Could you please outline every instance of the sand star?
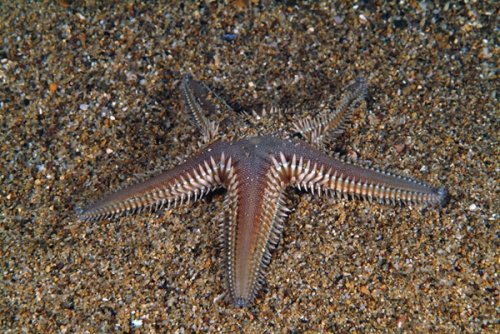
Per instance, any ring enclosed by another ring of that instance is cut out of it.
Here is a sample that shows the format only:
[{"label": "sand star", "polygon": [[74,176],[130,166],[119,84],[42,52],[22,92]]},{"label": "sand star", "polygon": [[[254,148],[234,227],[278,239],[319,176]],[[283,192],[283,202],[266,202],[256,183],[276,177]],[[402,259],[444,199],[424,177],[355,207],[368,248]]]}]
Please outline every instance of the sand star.
[{"label": "sand star", "polygon": [[164,205],[169,206],[193,201],[218,188],[226,188],[224,209],[221,215],[220,238],[222,252],[222,267],[229,297],[236,306],[245,307],[253,302],[263,282],[266,269],[271,259],[271,252],[277,245],[288,211],[285,204],[286,188],[294,187],[326,196],[335,195],[347,198],[375,199],[385,203],[400,203],[416,205],[446,204],[448,197],[446,189],[433,187],[412,179],[364,167],[337,157],[329,156],[320,150],[321,143],[328,134],[341,132],[353,106],[362,100],[366,92],[366,84],[361,80],[348,87],[346,95],[335,111],[312,120],[299,121],[293,125],[306,141],[267,135],[246,136],[229,139],[218,139],[218,123],[207,118],[203,110],[212,110],[215,104],[228,105],[202,85],[186,76],[183,85],[183,91],[189,108],[206,142],[214,142],[184,163],[145,181],[120,190],[85,208],[80,215],[84,219],[102,219],[124,213],[128,214],[148,208],[158,209]]}]

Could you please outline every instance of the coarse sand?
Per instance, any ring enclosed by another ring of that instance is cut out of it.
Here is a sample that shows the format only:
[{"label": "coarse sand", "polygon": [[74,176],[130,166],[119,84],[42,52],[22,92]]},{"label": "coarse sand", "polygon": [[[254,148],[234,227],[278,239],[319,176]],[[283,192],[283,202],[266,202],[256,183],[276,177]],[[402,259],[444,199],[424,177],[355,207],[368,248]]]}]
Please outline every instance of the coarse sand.
[{"label": "coarse sand", "polygon": [[[189,332],[301,333],[326,332],[494,332],[500,330],[499,287],[500,250],[499,205],[500,196],[499,27],[500,6],[493,1],[339,1],[331,4],[318,1],[90,1],[3,1],[0,7],[0,329],[6,333]],[[218,191],[194,203],[165,210],[94,222],[78,220],[78,209],[139,178],[173,166],[192,156],[203,141],[187,112],[178,85],[187,72],[211,87],[239,114],[276,106],[286,111],[291,123],[279,125],[291,129],[294,116],[313,117],[330,101],[335,101],[344,87],[361,77],[367,81],[369,91],[364,107],[357,110],[343,135],[324,149],[330,154],[341,152],[366,163],[448,189],[452,199],[447,207],[412,208],[319,196],[290,188],[286,205],[292,210],[266,276],[265,286],[252,306],[240,310],[221,297],[225,288],[219,264],[217,217],[223,205],[224,191]]]}]

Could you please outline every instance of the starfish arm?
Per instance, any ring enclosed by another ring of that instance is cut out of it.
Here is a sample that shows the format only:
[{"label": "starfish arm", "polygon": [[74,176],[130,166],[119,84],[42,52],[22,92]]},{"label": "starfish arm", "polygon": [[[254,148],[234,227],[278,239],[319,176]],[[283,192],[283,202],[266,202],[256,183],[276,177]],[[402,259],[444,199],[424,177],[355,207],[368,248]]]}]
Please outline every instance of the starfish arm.
[{"label": "starfish arm", "polygon": [[249,176],[246,166],[241,166],[234,178],[229,182],[226,203],[225,217],[221,225],[221,240],[223,270],[226,277],[226,283],[231,301],[238,307],[245,307],[252,303],[263,283],[266,270],[271,260],[271,253],[278,243],[283,227],[282,225],[289,211],[285,205],[284,186],[273,168],[268,168],[266,172],[259,173],[259,177],[254,180],[258,182],[244,182]]},{"label": "starfish arm", "polygon": [[305,139],[312,144],[318,145],[327,134],[330,133],[334,136],[340,135],[344,130],[347,122],[351,118],[353,106],[365,98],[367,87],[365,80],[361,78],[358,81],[346,88],[346,92],[338,107],[332,113],[325,115],[321,115],[311,120],[306,119],[297,121],[293,124],[296,131],[302,134]]},{"label": "starfish arm", "polygon": [[186,103],[190,112],[202,134],[205,142],[209,142],[216,137],[218,130],[218,122],[212,122],[204,115],[204,111],[202,105],[206,107],[210,113],[215,113],[216,107],[213,103],[206,98],[208,93],[211,92],[207,87],[193,80],[190,75],[186,75],[183,82],[182,87]]},{"label": "starfish arm", "polygon": [[165,205],[169,206],[198,199],[209,192],[224,185],[232,168],[231,158],[226,158],[219,142],[210,146],[208,150],[187,162],[147,180],[122,189],[86,207],[79,216],[83,219],[90,220],[97,220],[121,214],[127,214],[142,211],[148,208],[156,210]]},{"label": "starfish arm", "polygon": [[283,180],[289,180],[290,185],[319,193],[322,191],[335,193],[339,197],[343,196],[347,198],[353,196],[371,200],[375,198],[384,203],[401,203],[419,205],[447,204],[449,197],[445,188],[437,188],[413,179],[373,169],[366,168],[339,160],[317,151],[298,146],[292,151],[284,153],[280,152],[278,157],[273,157],[274,165]]}]

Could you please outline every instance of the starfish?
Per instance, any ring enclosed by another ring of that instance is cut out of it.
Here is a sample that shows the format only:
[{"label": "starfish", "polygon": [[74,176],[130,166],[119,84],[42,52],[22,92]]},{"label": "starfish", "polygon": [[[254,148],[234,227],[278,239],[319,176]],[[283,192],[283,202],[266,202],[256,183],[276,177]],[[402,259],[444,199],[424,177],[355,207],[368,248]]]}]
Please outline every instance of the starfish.
[{"label": "starfish", "polygon": [[[220,110],[230,108],[226,103],[204,85],[186,76],[181,86],[188,107],[208,146],[195,156],[183,163],[154,177],[118,191],[85,208],[80,215],[81,219],[96,220],[113,217],[120,214],[131,214],[149,208],[153,210],[197,200],[208,193],[222,187],[226,189],[224,209],[220,219],[220,241],[222,257],[222,268],[229,297],[236,306],[242,308],[250,305],[256,297],[264,281],[265,272],[271,259],[272,252],[278,243],[288,211],[285,200],[287,187],[294,187],[322,195],[343,197],[347,199],[360,198],[370,201],[376,199],[383,203],[403,204],[420,206],[438,204],[445,205],[448,200],[447,191],[443,188],[437,188],[409,178],[392,174],[371,168],[365,168],[347,159],[329,156],[320,150],[322,143],[331,134],[341,134],[353,107],[364,99],[367,89],[366,83],[361,79],[346,88],[346,94],[336,109],[314,119],[297,121],[293,126],[303,139],[281,138],[277,135],[246,134],[239,137],[221,137],[218,133],[219,124],[225,123],[209,120],[220,115]],[[279,112],[272,108],[271,114]]]}]

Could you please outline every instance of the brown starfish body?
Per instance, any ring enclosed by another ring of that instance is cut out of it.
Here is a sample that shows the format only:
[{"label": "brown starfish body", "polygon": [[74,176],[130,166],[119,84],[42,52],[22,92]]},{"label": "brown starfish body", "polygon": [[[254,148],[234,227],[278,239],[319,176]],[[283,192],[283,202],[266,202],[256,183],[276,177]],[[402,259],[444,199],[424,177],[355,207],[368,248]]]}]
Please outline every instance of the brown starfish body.
[{"label": "brown starfish body", "polygon": [[[199,154],[186,162],[150,179],[121,190],[85,208],[80,216],[85,219],[100,219],[123,213],[130,213],[150,207],[156,208],[194,200],[220,187],[227,189],[220,228],[222,255],[222,266],[230,299],[239,307],[246,307],[253,301],[263,282],[265,270],[271,260],[271,252],[278,242],[288,210],[285,205],[285,189],[290,186],[319,193],[332,194],[348,198],[357,197],[389,203],[403,203],[417,205],[445,204],[448,198],[445,188],[436,188],[411,179],[359,166],[324,154],[317,147],[300,140],[278,138],[273,136],[254,136],[233,140],[219,140],[210,145]],[[209,121],[200,113],[202,106],[197,97],[184,88],[190,110],[197,112],[196,119],[206,138],[215,137],[218,127]],[[316,122],[299,123],[296,129],[318,133],[309,136],[312,143],[316,142],[318,137],[332,120],[324,117]],[[351,102],[357,101],[363,93],[355,90],[347,95]],[[344,101],[336,113],[345,112],[348,103]],[[337,115],[334,123],[339,124],[345,116]]]}]

